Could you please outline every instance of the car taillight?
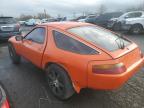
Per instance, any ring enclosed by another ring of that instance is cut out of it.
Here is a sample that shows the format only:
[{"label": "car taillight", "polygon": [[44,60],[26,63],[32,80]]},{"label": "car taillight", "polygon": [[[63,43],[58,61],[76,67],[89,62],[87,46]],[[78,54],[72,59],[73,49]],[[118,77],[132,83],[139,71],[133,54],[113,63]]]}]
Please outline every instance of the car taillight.
[{"label": "car taillight", "polygon": [[126,71],[126,68],[123,63],[118,63],[120,64],[115,64],[101,65],[94,65],[92,68],[92,72],[98,74],[118,74],[122,73]]},{"label": "car taillight", "polygon": [[10,108],[9,105],[8,101],[6,100],[5,100],[2,105],[1,108]]}]

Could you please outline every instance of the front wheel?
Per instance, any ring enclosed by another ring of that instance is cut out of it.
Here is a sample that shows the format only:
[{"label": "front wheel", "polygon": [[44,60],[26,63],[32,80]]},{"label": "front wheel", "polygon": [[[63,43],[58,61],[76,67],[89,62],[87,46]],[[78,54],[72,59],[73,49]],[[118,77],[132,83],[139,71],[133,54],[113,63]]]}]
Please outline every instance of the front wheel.
[{"label": "front wheel", "polygon": [[121,29],[121,23],[119,22],[120,23],[115,23],[112,28],[114,31],[120,31]]},{"label": "front wheel", "polygon": [[51,65],[50,66],[46,68],[46,76],[48,84],[50,90],[53,94],[55,96],[59,99],[61,100],[65,100],[69,98],[75,93],[74,89],[72,85],[72,83],[67,73],[64,69],[57,65],[53,64]]},{"label": "front wheel", "polygon": [[11,43],[8,44],[9,54],[11,59],[14,64],[19,64],[21,60],[21,57],[16,53],[15,49]]}]

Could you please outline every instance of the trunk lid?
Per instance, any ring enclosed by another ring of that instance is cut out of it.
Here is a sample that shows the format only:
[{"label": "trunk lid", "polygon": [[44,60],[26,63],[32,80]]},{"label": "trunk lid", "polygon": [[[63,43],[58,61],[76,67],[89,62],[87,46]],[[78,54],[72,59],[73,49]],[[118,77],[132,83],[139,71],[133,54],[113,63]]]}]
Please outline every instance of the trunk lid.
[{"label": "trunk lid", "polygon": [[133,43],[134,44],[132,44],[128,46],[123,49],[120,49],[116,51],[112,52],[108,52],[111,56],[112,58],[118,60],[118,62],[120,62],[124,63],[125,66],[128,67],[140,59],[141,59],[141,53],[140,55],[141,52],[137,45]]}]

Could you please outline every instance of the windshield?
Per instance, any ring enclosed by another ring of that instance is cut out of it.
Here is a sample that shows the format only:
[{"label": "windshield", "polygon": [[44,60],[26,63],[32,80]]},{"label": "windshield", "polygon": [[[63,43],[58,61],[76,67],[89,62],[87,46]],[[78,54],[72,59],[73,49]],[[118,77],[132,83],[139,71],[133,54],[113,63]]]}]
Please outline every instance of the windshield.
[{"label": "windshield", "polygon": [[0,17],[0,24],[12,24],[16,23],[16,20],[13,18],[6,17],[2,17],[1,19]]},{"label": "windshield", "polygon": [[130,44],[130,41],[129,41],[124,38],[120,37],[120,36],[109,31],[99,27],[93,26],[80,26],[82,27],[78,27],[72,28],[68,30],[69,32],[77,35],[78,36],[79,36],[84,39],[97,45],[98,45],[107,50],[112,51],[120,49],[121,44],[122,42],[124,46],[126,46]]},{"label": "windshield", "polygon": [[103,19],[107,20],[113,18],[117,18],[121,16],[123,14],[120,12],[116,12],[118,13],[106,13],[97,17],[100,19]]}]

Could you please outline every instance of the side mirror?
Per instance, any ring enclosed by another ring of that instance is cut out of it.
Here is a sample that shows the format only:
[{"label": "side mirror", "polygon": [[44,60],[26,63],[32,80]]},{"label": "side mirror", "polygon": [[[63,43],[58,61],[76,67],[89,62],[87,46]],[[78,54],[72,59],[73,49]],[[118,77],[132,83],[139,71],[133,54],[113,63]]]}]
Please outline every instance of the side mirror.
[{"label": "side mirror", "polygon": [[23,36],[18,35],[18,36],[15,37],[16,41],[22,41],[23,40]]}]

